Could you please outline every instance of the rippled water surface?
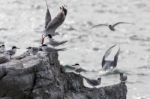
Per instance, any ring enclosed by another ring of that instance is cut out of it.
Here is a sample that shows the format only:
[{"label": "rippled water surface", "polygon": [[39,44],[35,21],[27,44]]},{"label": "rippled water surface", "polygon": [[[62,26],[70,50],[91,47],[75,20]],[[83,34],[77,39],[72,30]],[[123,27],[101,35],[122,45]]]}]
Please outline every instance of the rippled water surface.
[{"label": "rippled water surface", "polygon": [[[90,71],[92,71],[85,74],[88,77],[94,78],[103,73],[99,71],[101,68],[101,63],[102,57],[107,49],[114,44],[119,44],[121,49],[118,66],[115,70],[125,72],[128,76],[128,84],[127,82],[128,90],[128,99],[150,99],[150,62],[150,25],[150,0],[48,0],[50,10],[53,18],[57,13],[61,4],[66,4],[68,9],[68,14],[64,24],[59,28],[60,36],[55,37],[55,39],[60,40],[68,40],[68,43],[61,47],[66,47],[68,51],[61,52],[59,58],[62,64],[73,64],[78,62],[84,68]],[[44,0],[0,0],[0,40],[5,41],[8,48],[13,45],[16,45],[21,48],[17,54],[19,54],[26,50],[24,49],[29,46],[39,46],[40,42],[41,34],[44,28],[44,21],[46,8]],[[112,32],[104,27],[92,29],[90,27],[98,23],[114,23],[120,21],[122,21],[134,23],[134,25],[121,25],[117,26],[117,32]],[[106,75],[102,77],[102,84],[101,86],[114,84],[119,82],[119,75],[115,72],[110,75]]]}]

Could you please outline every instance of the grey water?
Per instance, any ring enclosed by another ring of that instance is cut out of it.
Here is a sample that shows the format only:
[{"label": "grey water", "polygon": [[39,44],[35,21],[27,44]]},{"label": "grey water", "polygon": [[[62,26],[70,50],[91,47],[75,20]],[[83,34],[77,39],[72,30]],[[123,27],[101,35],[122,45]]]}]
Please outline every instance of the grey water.
[{"label": "grey water", "polygon": [[[90,78],[93,78],[106,73],[100,72],[101,67],[101,63],[102,57],[107,49],[114,44],[118,44],[121,49],[120,57],[119,55],[118,65],[115,71],[111,74],[102,76],[102,86],[110,85],[115,84],[119,82],[119,77],[117,71],[125,72],[128,76],[128,80],[127,84],[128,88],[128,99],[150,99],[150,45],[150,27],[149,29],[150,21],[150,0],[88,0],[48,0],[49,7],[53,18],[59,10],[59,6],[65,4],[68,10],[68,14],[64,23],[58,30],[60,33],[60,35],[55,37],[55,39],[60,40],[67,40],[69,42],[59,48],[65,47],[67,50],[63,52],[59,53],[59,57],[61,64],[69,64],[80,63],[81,67],[92,72],[84,73],[82,74]],[[17,55],[21,54],[29,46],[39,46],[42,32],[44,28],[44,24],[45,14],[46,8],[44,0],[0,0],[0,41],[4,41],[8,49],[13,45],[16,45],[21,48],[17,53]],[[104,27],[92,29],[90,27],[96,24],[101,23],[114,23],[120,21],[135,23],[132,25],[121,25],[117,26],[117,32],[112,32]]]}]

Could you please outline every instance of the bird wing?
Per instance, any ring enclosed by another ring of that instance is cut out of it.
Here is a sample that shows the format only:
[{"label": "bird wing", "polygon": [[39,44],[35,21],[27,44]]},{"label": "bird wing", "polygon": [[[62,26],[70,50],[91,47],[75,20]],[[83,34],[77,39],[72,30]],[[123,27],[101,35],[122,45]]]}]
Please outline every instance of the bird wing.
[{"label": "bird wing", "polygon": [[15,54],[14,53],[12,50],[8,50],[7,49],[6,54],[11,55]]},{"label": "bird wing", "polygon": [[65,51],[67,49],[65,48],[59,48],[61,49],[56,49],[56,51]]},{"label": "bird wing", "polygon": [[48,6],[47,1],[45,0],[47,8],[45,19],[45,28],[46,28],[48,24],[51,20],[51,16]]},{"label": "bird wing", "polygon": [[112,46],[105,52],[105,53],[102,59],[102,68],[104,66],[106,61],[105,60],[106,57],[110,55],[112,48],[116,46],[116,44]]},{"label": "bird wing", "polygon": [[51,15],[49,9],[47,9],[45,19],[45,28],[46,28],[48,24],[51,20]]},{"label": "bird wing", "polygon": [[96,28],[102,26],[108,26],[108,24],[98,24],[93,26],[92,27],[92,28]]},{"label": "bird wing", "polygon": [[68,41],[53,41],[54,47],[55,45],[58,46],[56,45],[61,45],[67,42]]},{"label": "bird wing", "polygon": [[66,16],[65,15],[63,10],[61,10],[54,19],[50,22],[48,24],[46,28],[47,31],[51,30],[55,31],[64,21]]},{"label": "bird wing", "polygon": [[112,27],[114,27],[120,24],[130,24],[132,23],[124,22],[118,22],[112,25]]},{"label": "bird wing", "polygon": [[114,58],[113,66],[116,67],[117,66],[118,58],[120,51],[120,46]]}]

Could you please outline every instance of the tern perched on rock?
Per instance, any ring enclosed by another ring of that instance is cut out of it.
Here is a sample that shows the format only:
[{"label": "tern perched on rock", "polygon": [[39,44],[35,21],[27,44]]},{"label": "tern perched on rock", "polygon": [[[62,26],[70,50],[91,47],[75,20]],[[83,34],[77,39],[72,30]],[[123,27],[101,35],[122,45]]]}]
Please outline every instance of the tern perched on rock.
[{"label": "tern perched on rock", "polygon": [[[114,52],[112,50],[117,46],[115,45],[114,45],[108,49],[103,57],[102,62],[102,68],[105,70],[107,70],[115,68],[117,65],[118,58],[120,51],[120,46],[118,49],[116,53],[112,53]],[[110,56],[111,56],[111,57],[110,58]]]},{"label": "tern perched on rock", "polygon": [[101,83],[101,78],[96,79],[98,80],[94,79],[90,79],[83,76],[82,76],[87,82],[88,84],[94,87],[99,86]]},{"label": "tern perched on rock", "polygon": [[13,45],[12,49],[6,51],[5,53],[7,56],[8,54],[11,60],[11,57],[15,55],[17,49],[20,49],[18,47],[14,46]]},{"label": "tern perched on rock", "polygon": [[127,79],[127,75],[123,74],[125,73],[120,73],[120,81],[123,83],[125,83]]},{"label": "tern perched on rock", "polygon": [[76,63],[76,64],[69,66],[71,65],[65,65],[64,67],[65,71],[71,72],[69,71],[75,71],[75,72],[80,74],[82,72],[87,72],[85,69],[81,68],[79,63]]},{"label": "tern perched on rock", "polygon": [[49,44],[54,47],[58,47],[57,46],[65,44],[67,41],[55,41],[49,33],[48,36],[49,42],[46,44]]},{"label": "tern perched on rock", "polygon": [[66,69],[70,70],[74,70],[78,68],[79,68],[79,64],[77,63],[73,65],[65,65],[64,67],[65,71]]},{"label": "tern perched on rock", "polygon": [[52,21],[51,19],[51,15],[49,10],[47,6],[47,9],[45,21],[45,30],[43,35],[42,36],[42,44],[44,43],[44,39],[47,35],[48,37],[48,34],[51,34],[53,36],[57,35],[59,33],[55,32],[57,28],[61,25],[62,25],[62,24],[64,21],[66,17],[67,13],[67,9],[63,6],[61,6],[60,9],[60,11],[57,15]]},{"label": "tern perched on rock", "polygon": [[107,26],[111,31],[115,31],[116,30],[115,27],[120,24],[131,24],[133,23],[123,22],[118,22],[116,23],[111,25],[109,24],[101,24],[95,25],[91,28],[94,28],[102,26]]},{"label": "tern perched on rock", "polygon": [[29,47],[27,48],[31,56],[32,55],[36,55],[38,53],[39,49],[38,47]]}]

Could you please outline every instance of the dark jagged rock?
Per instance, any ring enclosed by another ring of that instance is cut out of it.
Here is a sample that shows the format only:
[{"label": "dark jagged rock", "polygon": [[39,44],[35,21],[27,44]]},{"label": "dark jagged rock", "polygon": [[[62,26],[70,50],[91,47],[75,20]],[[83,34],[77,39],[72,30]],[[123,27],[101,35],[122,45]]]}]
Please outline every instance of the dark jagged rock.
[{"label": "dark jagged rock", "polygon": [[9,61],[10,60],[6,57],[5,56],[4,54],[0,54],[0,64],[1,64],[5,63]]},{"label": "dark jagged rock", "polygon": [[100,88],[94,88],[92,89],[84,87],[83,82],[83,80],[81,76],[73,73],[65,73],[63,68],[64,67],[59,64],[58,58],[58,54],[54,52],[49,55],[42,55],[28,56],[24,58],[19,60],[15,59],[8,62],[0,65],[0,99],[126,99],[127,89],[126,85],[121,83],[116,85]]}]

